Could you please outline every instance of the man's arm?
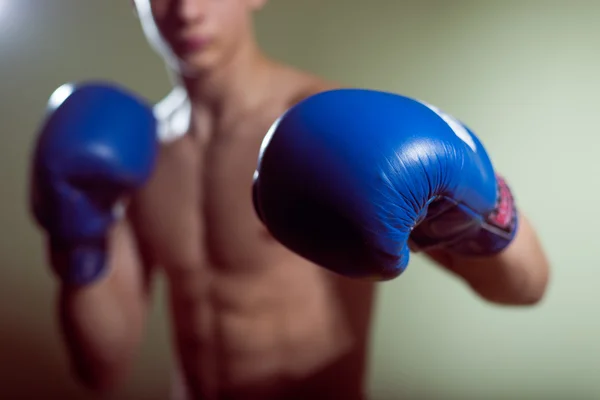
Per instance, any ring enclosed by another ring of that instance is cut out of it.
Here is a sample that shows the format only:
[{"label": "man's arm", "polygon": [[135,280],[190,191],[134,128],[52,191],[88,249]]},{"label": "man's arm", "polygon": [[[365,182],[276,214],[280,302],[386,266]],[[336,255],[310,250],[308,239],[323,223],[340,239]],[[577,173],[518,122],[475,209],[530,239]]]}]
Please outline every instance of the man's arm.
[{"label": "man's arm", "polygon": [[428,255],[442,266],[463,279],[483,298],[494,303],[509,305],[534,305],[542,299],[548,285],[549,277],[549,264],[535,231],[526,217],[522,213],[519,217],[519,227],[514,240],[505,250],[495,256],[485,257],[475,257],[463,256],[441,250],[430,251]]},{"label": "man's arm", "polygon": [[[60,322],[74,373],[83,385],[95,391],[105,392],[116,386],[128,372],[142,336],[144,324],[148,308],[149,286],[148,269],[144,268],[129,221],[120,221],[113,229],[110,236],[110,246],[107,276],[97,282],[79,288],[65,284],[61,284],[58,297]],[[60,259],[53,262],[61,263]]]},{"label": "man's arm", "polygon": [[136,241],[127,215],[124,221],[117,213],[119,203],[133,198],[151,177],[160,148],[157,140],[155,111],[138,95],[110,82],[82,82],[61,86],[50,98],[48,111],[39,130],[31,161],[30,206],[34,219],[47,238],[49,260],[60,283],[58,297],[60,321],[73,366],[85,385],[94,389],[108,389],[122,377],[131,361],[140,338],[147,307],[147,277]]},{"label": "man's arm", "polygon": [[[463,256],[443,250],[433,250],[426,253],[434,260],[466,281],[479,295],[488,300],[499,304],[522,305],[534,304],[541,300],[546,290],[549,278],[549,265],[543,250],[534,229],[524,215],[520,215],[518,232],[510,245],[500,253],[494,256],[486,257]],[[311,85],[307,85],[309,89],[302,92],[299,101],[318,93],[344,88],[350,88],[350,86],[315,79]]]}]

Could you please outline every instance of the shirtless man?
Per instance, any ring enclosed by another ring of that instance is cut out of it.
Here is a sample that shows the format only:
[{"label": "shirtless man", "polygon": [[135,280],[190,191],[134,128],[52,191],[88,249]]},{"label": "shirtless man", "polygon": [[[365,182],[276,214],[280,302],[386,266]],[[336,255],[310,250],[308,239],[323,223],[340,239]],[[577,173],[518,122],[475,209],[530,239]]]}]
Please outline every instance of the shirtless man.
[{"label": "shirtless man", "polygon": [[[35,215],[47,233],[50,263],[61,279],[59,305],[64,335],[77,377],[90,389],[107,391],[125,378],[143,334],[153,278],[160,270],[167,279],[175,347],[190,399],[304,399],[313,398],[365,399],[364,382],[374,283],[335,274],[290,251],[271,235],[254,210],[251,191],[260,146],[269,127],[285,110],[312,95],[338,86],[267,58],[257,45],[252,26],[252,13],[263,6],[263,0],[139,0],[135,3],[147,33],[157,27],[166,59],[176,75],[176,90],[152,111],[158,119],[159,145],[153,150],[149,133],[152,113],[131,96],[107,87],[72,88],[72,95],[55,108],[42,132],[34,160],[32,200]],[[548,266],[542,249],[527,219],[521,214],[517,234],[505,250],[493,256],[468,257],[441,250],[428,252],[441,266],[450,269],[485,299],[501,304],[528,305],[541,300],[547,284]],[[84,235],[99,226],[107,232],[107,246]],[[113,220],[112,206],[126,200],[126,214]],[[89,143],[103,143],[102,151]],[[128,144],[121,139],[131,133]],[[109,129],[99,133],[104,122]]]}]

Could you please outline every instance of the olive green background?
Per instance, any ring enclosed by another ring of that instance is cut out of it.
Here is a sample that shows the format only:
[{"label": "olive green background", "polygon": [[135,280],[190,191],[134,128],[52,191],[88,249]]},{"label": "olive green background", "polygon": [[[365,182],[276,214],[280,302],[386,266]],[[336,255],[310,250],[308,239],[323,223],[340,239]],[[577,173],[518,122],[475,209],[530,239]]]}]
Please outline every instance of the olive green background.
[{"label": "olive green background", "polygon": [[[552,280],[546,299],[537,307],[525,309],[498,307],[481,301],[458,281],[416,255],[406,273],[397,280],[382,285],[372,344],[370,387],[373,399],[493,400],[500,399],[600,399],[600,318],[598,222],[600,186],[599,138],[600,2],[588,1],[331,0],[274,0],[256,17],[260,41],[271,55],[332,79],[357,86],[394,91],[434,103],[468,123],[486,145],[496,165],[512,184],[519,204],[538,229],[552,263]],[[171,87],[162,61],[149,47],[127,0],[0,0],[0,175],[3,188],[0,227],[0,399],[86,399],[88,395],[71,382],[55,319],[54,283],[44,264],[40,237],[27,212],[27,175],[31,148],[48,96],[61,84],[71,80],[106,79],[119,82],[157,102]],[[152,400],[166,399],[171,362],[163,292],[159,289],[141,354],[131,378],[116,398]]]}]

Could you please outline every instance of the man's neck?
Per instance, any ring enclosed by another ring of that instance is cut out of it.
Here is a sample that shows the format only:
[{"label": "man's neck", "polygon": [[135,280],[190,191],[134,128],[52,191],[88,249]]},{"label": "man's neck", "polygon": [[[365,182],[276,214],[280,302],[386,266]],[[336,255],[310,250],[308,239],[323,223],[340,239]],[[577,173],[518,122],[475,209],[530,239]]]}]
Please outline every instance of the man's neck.
[{"label": "man's neck", "polygon": [[241,48],[225,63],[214,70],[195,77],[184,77],[184,83],[195,113],[208,114],[215,118],[231,109],[245,108],[255,102],[260,94],[265,92],[259,88],[267,77],[266,71],[270,63],[253,42],[249,42]]}]

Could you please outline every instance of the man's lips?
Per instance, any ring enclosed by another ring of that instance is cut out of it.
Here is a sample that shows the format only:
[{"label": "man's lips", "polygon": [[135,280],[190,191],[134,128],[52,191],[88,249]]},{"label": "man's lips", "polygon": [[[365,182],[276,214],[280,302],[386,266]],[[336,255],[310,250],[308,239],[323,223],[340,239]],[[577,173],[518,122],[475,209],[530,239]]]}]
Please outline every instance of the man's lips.
[{"label": "man's lips", "polygon": [[181,52],[188,53],[200,51],[204,49],[210,42],[208,38],[198,37],[191,37],[189,38],[184,38],[180,39],[176,42],[176,46],[177,50]]}]

